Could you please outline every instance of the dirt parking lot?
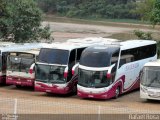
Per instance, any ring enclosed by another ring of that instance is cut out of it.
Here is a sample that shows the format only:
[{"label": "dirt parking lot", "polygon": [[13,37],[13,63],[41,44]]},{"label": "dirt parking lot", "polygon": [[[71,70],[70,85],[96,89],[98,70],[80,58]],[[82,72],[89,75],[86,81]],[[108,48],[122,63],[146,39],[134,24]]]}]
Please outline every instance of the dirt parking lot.
[{"label": "dirt parking lot", "polygon": [[[25,110],[29,109],[28,113],[33,112],[34,108],[37,113],[42,113],[38,111],[41,110],[40,109],[43,111],[43,106],[42,108],[36,108],[38,107],[32,108],[30,103],[30,108],[29,106],[28,108],[29,104],[22,110],[24,106],[23,100],[29,100],[35,104],[43,104],[39,101],[42,101],[47,104],[48,103],[57,103],[61,104],[62,102],[62,106],[67,106],[65,105],[71,106],[72,111],[71,109],[70,113],[75,113],[75,111],[77,111],[76,113],[94,113],[95,115],[94,109],[92,109],[92,105],[96,107],[96,113],[99,106],[104,108],[104,110],[101,110],[101,113],[116,113],[117,109],[121,110],[122,108],[124,113],[130,110],[133,111],[140,111],[157,112],[155,113],[160,112],[160,108],[159,101],[149,101],[141,100],[139,97],[139,90],[134,91],[121,96],[118,99],[102,100],[81,99],[75,95],[49,95],[45,93],[35,92],[31,89],[27,88],[19,89],[14,86],[0,86],[0,100],[3,100],[3,98],[10,98],[14,100],[15,98],[22,101],[21,106],[22,108],[20,112],[25,113],[24,109]],[[62,42],[70,38],[89,37],[106,37],[116,33],[125,33],[132,32],[135,28],[124,27],[114,26],[106,26],[79,24],[51,22],[45,22],[42,24],[50,24],[51,28],[53,32],[52,36],[54,37],[56,42],[57,41]],[[82,109],[78,107],[75,107],[76,109],[77,110],[72,109],[72,105],[75,106],[82,106],[80,105],[89,106]],[[52,113],[53,111],[49,109],[52,106],[48,106],[48,107],[45,113]],[[145,29],[146,31],[150,31],[152,29]],[[62,112],[62,108],[57,108]],[[156,29],[155,32],[159,32]],[[2,107],[1,109],[0,107],[0,113],[1,111]],[[3,105],[6,107],[8,106]]]},{"label": "dirt parking lot", "polygon": [[[19,113],[55,113],[55,111],[59,113],[69,113],[74,114],[83,113],[87,114],[92,113],[94,114],[97,113],[99,105],[101,108],[101,113],[126,113],[130,112],[145,113],[143,112],[159,113],[160,109],[159,105],[159,101],[149,101],[141,100],[139,97],[139,90],[136,90],[130,93],[128,93],[119,97],[118,99],[102,100],[82,99],[77,96],[72,94],[68,95],[59,95],[42,93],[38,92],[34,92],[33,89],[27,88],[23,88],[19,89],[14,86],[1,86],[0,89],[0,100],[4,98],[9,98],[13,100],[16,98],[17,100],[18,98],[19,106]],[[55,104],[53,106],[50,104]]]},{"label": "dirt parking lot", "polygon": [[135,25],[133,26],[129,24],[128,25],[120,24],[120,25],[115,23],[115,24],[107,26],[105,25],[92,25],[84,24],[68,23],[50,22],[43,22],[43,25],[50,25],[50,26],[52,33],[53,31],[52,36],[56,42],[62,42],[68,39],[72,38],[76,38],[93,37],[109,37],[114,34],[123,33],[133,33],[134,30],[138,30],[147,31],[154,33],[160,32],[156,29],[152,29],[154,28],[150,26],[145,26],[145,25],[141,27],[141,25]]}]

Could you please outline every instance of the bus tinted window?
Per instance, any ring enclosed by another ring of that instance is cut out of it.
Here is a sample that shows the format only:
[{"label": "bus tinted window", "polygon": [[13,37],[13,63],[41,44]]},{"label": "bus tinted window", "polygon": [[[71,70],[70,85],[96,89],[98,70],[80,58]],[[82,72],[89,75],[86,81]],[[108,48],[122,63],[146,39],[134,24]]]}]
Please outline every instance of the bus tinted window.
[{"label": "bus tinted window", "polygon": [[66,64],[64,65],[68,64],[69,51],[67,50],[54,49],[42,48],[39,55],[39,60],[38,58],[39,62],[43,62],[53,64]]},{"label": "bus tinted window", "polygon": [[122,57],[121,55],[119,66],[120,67],[125,64],[128,63],[132,62],[133,60],[134,62],[134,56],[132,55],[123,55]]},{"label": "bus tinted window", "polygon": [[31,65],[35,62],[34,59],[22,58],[21,61],[20,68],[21,72],[29,72],[29,69]]},{"label": "bus tinted window", "polygon": [[103,52],[99,51],[101,52],[84,52],[81,57],[80,64],[85,66],[92,67],[106,67],[110,65],[111,55],[107,52]]},{"label": "bus tinted window", "polygon": [[125,55],[131,55],[134,57],[132,59],[127,61],[123,59],[120,60],[120,65],[119,66],[120,68],[123,64],[135,61],[141,60],[147,58],[152,57],[156,55],[156,44],[152,44],[154,45],[149,45],[135,48],[131,49],[129,49],[121,51],[121,58]]},{"label": "bus tinted window", "polygon": [[118,62],[119,55],[119,51],[115,52],[112,56],[111,61],[111,65]]}]

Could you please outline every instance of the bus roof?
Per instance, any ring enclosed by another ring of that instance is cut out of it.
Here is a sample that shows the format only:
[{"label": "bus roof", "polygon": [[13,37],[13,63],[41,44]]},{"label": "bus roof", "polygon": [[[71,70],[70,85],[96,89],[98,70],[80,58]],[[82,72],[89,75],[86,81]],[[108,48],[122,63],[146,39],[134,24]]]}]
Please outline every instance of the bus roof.
[{"label": "bus roof", "polygon": [[112,54],[116,51],[120,49],[121,48],[117,45],[104,45],[106,46],[102,45],[96,45],[89,47],[84,50],[85,53],[85,51],[96,52],[109,52],[107,53]]},{"label": "bus roof", "polygon": [[19,51],[13,51],[9,53],[27,53],[31,54],[38,55],[40,51],[40,49],[30,49],[32,50]]},{"label": "bus roof", "polygon": [[3,52],[18,51],[23,51],[31,49],[41,48],[46,46],[47,45],[49,44],[45,43],[25,43],[23,44],[12,44],[4,45],[0,45],[0,49],[1,53]]},{"label": "bus roof", "polygon": [[46,46],[46,48],[57,49],[69,50],[69,51],[76,48],[80,48],[87,47],[89,46],[98,44],[103,45],[110,43],[116,42],[120,40],[108,38],[104,38],[98,37],[100,38],[95,37],[91,38],[93,37],[89,37],[87,38],[82,38],[74,39],[70,39],[63,43],[61,43],[57,42],[51,45]]},{"label": "bus roof", "polygon": [[145,64],[144,67],[155,66],[160,66],[160,59],[157,60],[153,61],[152,61]]},{"label": "bus roof", "polygon": [[126,40],[128,41],[120,42],[121,50],[129,49],[137,47],[146,46],[147,45],[156,44],[156,41],[150,40]]},{"label": "bus roof", "polygon": [[107,48],[110,46],[114,47],[118,47],[118,45],[121,49],[122,50],[134,48],[148,45],[156,44],[156,41],[150,40],[129,40],[125,41],[121,42],[122,41],[113,42],[109,43],[111,42],[107,43],[108,42],[104,43],[106,45],[101,44],[103,45],[99,44],[98,43],[99,48],[101,45],[101,49],[103,49],[106,47]]},{"label": "bus roof", "polygon": [[116,42],[108,43],[107,42],[104,46],[103,43],[101,46],[101,44],[89,46],[86,50],[85,48],[85,51],[100,52],[107,52],[111,54],[113,54],[116,50],[120,49],[122,50],[131,49],[137,47],[139,47],[147,45],[156,44],[156,41],[146,40],[127,40],[129,41],[118,42],[114,43]]},{"label": "bus roof", "polygon": [[7,47],[12,45],[16,43],[10,42],[0,42],[0,48],[3,47]]}]

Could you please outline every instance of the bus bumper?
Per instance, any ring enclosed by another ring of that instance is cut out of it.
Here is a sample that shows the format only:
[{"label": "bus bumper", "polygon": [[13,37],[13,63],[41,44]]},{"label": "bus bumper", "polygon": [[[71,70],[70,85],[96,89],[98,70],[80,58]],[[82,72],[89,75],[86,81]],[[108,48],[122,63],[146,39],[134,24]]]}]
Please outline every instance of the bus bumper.
[{"label": "bus bumper", "polygon": [[83,92],[78,90],[77,93],[78,96],[82,98],[86,98],[99,99],[109,99],[110,97],[105,93],[98,94],[88,93]]},{"label": "bus bumper", "polygon": [[13,77],[6,77],[6,84],[10,85],[14,85],[27,86],[34,87],[34,79],[25,78]]},{"label": "bus bumper", "polygon": [[71,92],[73,90],[69,89],[71,88],[67,86],[65,87],[59,87],[55,85],[53,86],[48,85],[41,83],[36,83],[35,86],[35,91],[44,92],[50,93],[61,94],[67,94]]},{"label": "bus bumper", "polygon": [[92,91],[87,91],[87,92],[84,90],[78,88],[77,91],[77,95],[82,98],[86,98],[99,99],[109,99],[115,96],[115,90],[111,89],[107,90],[102,91],[104,92],[100,92],[98,93],[99,92],[96,93],[91,90]]},{"label": "bus bumper", "polygon": [[160,100],[160,89],[154,88],[148,88],[141,85],[140,90],[140,98],[145,99],[159,100]]}]

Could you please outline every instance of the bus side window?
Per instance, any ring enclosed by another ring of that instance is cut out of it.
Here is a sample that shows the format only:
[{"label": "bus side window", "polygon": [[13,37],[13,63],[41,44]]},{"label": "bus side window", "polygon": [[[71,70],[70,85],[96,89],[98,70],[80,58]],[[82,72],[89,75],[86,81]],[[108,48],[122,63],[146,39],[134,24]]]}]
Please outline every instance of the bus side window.
[{"label": "bus side window", "polygon": [[119,68],[123,65],[127,63],[126,60],[127,59],[120,59]]},{"label": "bus side window", "polygon": [[7,64],[7,57],[8,53],[2,53],[2,70],[6,70]]},{"label": "bus side window", "polygon": [[117,52],[113,53],[111,60],[111,65],[118,62],[119,52],[118,50]]},{"label": "bus side window", "polygon": [[125,55],[121,56],[121,57],[119,65],[119,68],[123,65],[127,63],[129,63],[133,61],[134,61],[134,59],[133,55]]}]

